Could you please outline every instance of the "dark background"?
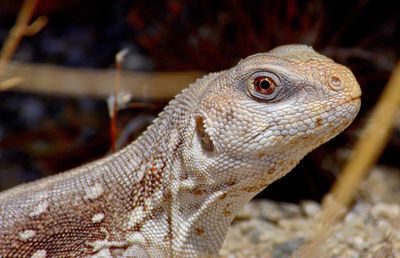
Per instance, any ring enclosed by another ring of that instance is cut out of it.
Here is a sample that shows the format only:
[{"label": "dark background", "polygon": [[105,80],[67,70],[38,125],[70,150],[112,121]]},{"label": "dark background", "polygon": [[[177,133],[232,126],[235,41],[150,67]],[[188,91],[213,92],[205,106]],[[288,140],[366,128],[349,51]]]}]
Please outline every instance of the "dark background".
[{"label": "dark background", "polygon": [[[124,69],[143,71],[171,71],[198,70],[208,72],[229,68],[248,55],[266,51],[281,44],[298,43],[311,45],[318,51],[351,68],[355,74],[363,90],[361,113],[353,125],[340,136],[309,154],[293,172],[270,187],[260,195],[289,202],[308,198],[319,200],[328,190],[346,160],[358,136],[367,116],[385,85],[400,53],[400,9],[395,7],[394,1],[366,0],[352,1],[300,1],[296,0],[278,1],[177,1],[115,1],[41,0],[37,9],[37,15],[46,15],[49,20],[45,28],[35,36],[23,38],[14,59],[22,62],[45,63],[73,67],[114,68],[115,53],[124,48],[129,48],[129,53],[124,62]],[[110,151],[109,120],[105,100],[84,96],[77,98],[7,91],[0,93],[0,190],[18,184],[62,171],[103,156]],[[0,45],[4,41],[14,23],[22,1],[4,0],[0,2]],[[168,101],[154,103],[150,109],[140,107],[119,112],[119,127],[124,128],[130,121],[156,115]],[[400,126],[397,125],[380,161],[381,165],[400,167]],[[146,126],[142,126],[130,132],[132,140]]]}]

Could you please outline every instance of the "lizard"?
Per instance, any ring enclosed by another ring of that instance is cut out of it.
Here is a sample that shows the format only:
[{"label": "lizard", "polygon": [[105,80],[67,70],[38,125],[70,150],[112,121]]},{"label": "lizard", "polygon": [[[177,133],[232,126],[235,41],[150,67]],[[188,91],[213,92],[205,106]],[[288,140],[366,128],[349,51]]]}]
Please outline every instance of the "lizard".
[{"label": "lizard", "polygon": [[305,155],[341,132],[350,124],[359,111],[361,91],[359,84],[350,69],[317,52],[311,47],[303,45],[283,45],[268,52],[255,54],[241,60],[233,68],[204,76],[187,87],[170,102],[141,136],[116,153],[67,172],[15,187],[0,194],[0,257],[217,257],[228,228],[241,207],[266,187],[292,170]]}]

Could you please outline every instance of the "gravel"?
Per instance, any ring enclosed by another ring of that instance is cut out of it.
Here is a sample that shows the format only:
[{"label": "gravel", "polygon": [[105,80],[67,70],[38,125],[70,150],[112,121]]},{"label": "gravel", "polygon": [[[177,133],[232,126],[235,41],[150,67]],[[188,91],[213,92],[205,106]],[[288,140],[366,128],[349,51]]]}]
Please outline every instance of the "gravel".
[{"label": "gravel", "polygon": [[[282,258],[291,257],[309,257],[350,258],[400,257],[400,170],[386,167],[375,167],[362,185],[356,200],[352,207],[336,224],[329,226],[319,221],[322,210],[320,204],[314,201],[304,201],[299,204],[284,203],[267,200],[254,200],[245,206],[233,223],[229,230],[221,251],[221,257],[237,258],[248,257]],[[308,243],[310,247],[307,251],[303,250],[302,246]],[[320,235],[314,236],[321,226],[323,230],[318,231]]]}]

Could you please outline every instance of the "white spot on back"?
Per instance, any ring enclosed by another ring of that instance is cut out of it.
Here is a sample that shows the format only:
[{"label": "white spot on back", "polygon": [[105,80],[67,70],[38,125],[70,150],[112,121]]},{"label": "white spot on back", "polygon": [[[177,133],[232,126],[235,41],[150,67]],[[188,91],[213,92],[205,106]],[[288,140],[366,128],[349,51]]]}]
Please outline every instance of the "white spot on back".
[{"label": "white spot on back", "polygon": [[92,221],[93,223],[97,223],[101,222],[104,218],[106,216],[102,213],[98,213],[94,215],[93,214]]},{"label": "white spot on back", "polygon": [[109,249],[103,249],[101,250],[95,254],[90,256],[87,257],[89,258],[111,258],[113,257]]},{"label": "white spot on back", "polygon": [[31,217],[38,216],[47,210],[49,204],[48,201],[44,200],[41,201],[35,206],[33,211],[28,215]]},{"label": "white spot on back", "polygon": [[[161,243],[166,241],[168,234],[169,230],[168,221],[168,215],[165,213],[159,213],[159,214],[154,217],[154,218],[150,220],[146,220],[141,229],[144,232],[152,232],[152,237],[148,239],[150,241],[149,245],[158,245]],[[182,222],[182,226],[187,223],[192,223],[190,219],[188,222]],[[154,228],[158,229],[155,232]]]},{"label": "white spot on back", "polygon": [[130,234],[129,233],[126,237],[126,239],[129,243],[136,244],[145,244],[147,241],[143,234],[139,232],[134,232]]},{"label": "white spot on back", "polygon": [[96,252],[103,249],[108,248],[114,247],[115,248],[122,248],[128,246],[128,243],[124,241],[109,241],[105,239],[106,240],[97,240],[92,242],[88,242],[88,245],[92,246],[94,252]]},{"label": "white spot on back", "polygon": [[45,258],[47,254],[46,250],[39,250],[35,252],[31,257],[32,258]]},{"label": "white spot on back", "polygon": [[28,240],[36,235],[36,232],[33,230],[25,230],[20,232],[19,231],[19,236],[20,240],[24,241]]},{"label": "white spot on back", "polygon": [[140,207],[135,208],[131,213],[128,218],[128,228],[134,227],[137,224],[141,222],[145,217],[146,216],[146,212],[144,211],[143,206],[138,206]]},{"label": "white spot on back", "polygon": [[101,184],[97,183],[92,186],[88,186],[84,191],[85,191],[86,197],[87,198],[91,200],[93,200],[99,197],[104,191],[104,190]]},{"label": "white spot on back", "polygon": [[165,257],[165,252],[164,254],[161,250],[158,255],[157,253],[152,256],[151,257],[148,251],[150,251],[149,248],[145,248],[144,246],[136,245],[131,245],[125,250],[122,257],[139,257],[143,258],[160,257]]}]

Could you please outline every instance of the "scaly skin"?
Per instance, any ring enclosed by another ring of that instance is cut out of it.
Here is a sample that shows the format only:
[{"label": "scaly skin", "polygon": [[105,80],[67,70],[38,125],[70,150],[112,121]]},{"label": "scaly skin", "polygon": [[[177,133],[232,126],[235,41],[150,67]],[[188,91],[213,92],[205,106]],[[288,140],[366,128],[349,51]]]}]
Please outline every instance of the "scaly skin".
[{"label": "scaly skin", "polygon": [[171,102],[142,136],[118,153],[62,174],[20,186],[0,194],[0,257],[204,257],[217,256],[228,228],[239,209],[255,195],[272,182],[288,173],[308,152],[335,136],[349,125],[359,111],[361,90],[350,70],[317,53],[309,47],[300,45],[289,45],[276,48],[269,52],[250,56],[228,70],[208,75],[192,84]]}]

